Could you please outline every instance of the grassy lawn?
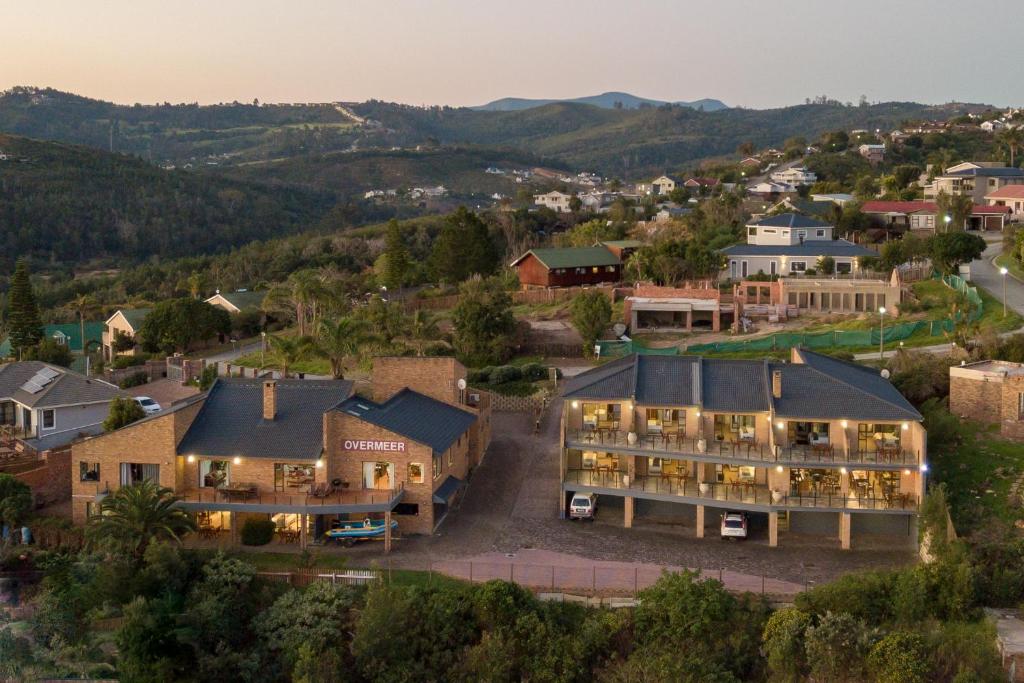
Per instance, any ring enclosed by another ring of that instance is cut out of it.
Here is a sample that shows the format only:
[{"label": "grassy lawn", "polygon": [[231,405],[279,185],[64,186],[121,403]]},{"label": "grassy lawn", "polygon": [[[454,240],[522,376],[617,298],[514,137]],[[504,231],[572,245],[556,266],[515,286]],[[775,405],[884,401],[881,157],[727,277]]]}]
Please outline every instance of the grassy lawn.
[{"label": "grassy lawn", "polygon": [[989,517],[995,517],[1011,523],[1024,517],[1024,510],[1010,506],[1008,495],[1012,484],[1024,471],[1024,448],[1020,444],[1001,438],[995,426],[987,427],[971,422],[963,422],[964,437],[962,445],[930,452],[929,456],[932,480],[946,484],[947,496],[957,531],[964,531]]},{"label": "grassy lawn", "polygon": [[[316,358],[301,361],[289,367],[289,374],[294,373],[299,373],[321,375],[331,375],[330,363],[325,359]],[[232,365],[254,368],[261,368],[261,354],[258,352],[255,353],[244,355],[232,361]]]},{"label": "grassy lawn", "polygon": [[995,258],[995,264],[1000,267],[1006,267],[1013,276],[1020,280],[1024,281],[1024,268],[1021,267],[1020,263],[1009,254],[1004,253]]}]

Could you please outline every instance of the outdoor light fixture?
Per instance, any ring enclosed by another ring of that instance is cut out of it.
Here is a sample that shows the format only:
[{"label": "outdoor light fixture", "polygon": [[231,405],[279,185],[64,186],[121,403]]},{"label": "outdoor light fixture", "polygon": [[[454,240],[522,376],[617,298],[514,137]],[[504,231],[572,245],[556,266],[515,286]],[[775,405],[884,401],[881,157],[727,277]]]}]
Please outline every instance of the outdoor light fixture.
[{"label": "outdoor light fixture", "polygon": [[1001,267],[999,273],[1004,276],[1008,274],[1008,269],[1005,267]]},{"label": "outdoor light fixture", "polygon": [[903,472],[904,475],[909,475],[911,474],[911,470],[909,469],[904,469]]},{"label": "outdoor light fixture", "polygon": [[844,430],[845,429],[848,427],[848,423],[847,420],[842,420],[841,422],[841,426]]},{"label": "outdoor light fixture", "polygon": [[187,458],[186,457],[188,463],[194,463],[195,461],[195,456],[193,455],[188,455]]},{"label": "outdoor light fixture", "polygon": [[324,467],[324,463],[322,458],[316,461],[315,467],[318,468],[322,468]]},{"label": "outdoor light fixture", "polygon": [[927,463],[922,463],[919,467],[919,468],[922,473],[926,473],[929,469]]},{"label": "outdoor light fixture", "polygon": [[781,430],[782,429],[785,427],[785,423],[782,421],[778,421],[776,424],[777,428]]},{"label": "outdoor light fixture", "polygon": [[571,404],[573,409],[577,409],[579,406],[579,405],[578,401],[574,400]]},{"label": "outdoor light fixture", "polygon": [[903,422],[901,426],[902,430],[906,430],[909,428],[909,424],[907,422]]},{"label": "outdoor light fixture", "polygon": [[847,474],[847,468],[843,467],[840,468],[840,473],[843,475]]},{"label": "outdoor light fixture", "polygon": [[782,465],[778,465],[776,466],[776,470],[778,473],[782,473],[784,470],[783,466]]},{"label": "outdoor light fixture", "polygon": [[234,456],[233,463],[236,465],[240,465],[242,460],[240,457],[236,456],[235,458]]}]

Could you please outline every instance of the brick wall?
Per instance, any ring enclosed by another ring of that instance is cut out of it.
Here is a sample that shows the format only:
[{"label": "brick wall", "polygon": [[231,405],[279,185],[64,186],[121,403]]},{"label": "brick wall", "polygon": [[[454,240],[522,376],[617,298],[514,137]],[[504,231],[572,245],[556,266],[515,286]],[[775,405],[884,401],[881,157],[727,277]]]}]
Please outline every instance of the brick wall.
[{"label": "brick wall", "polygon": [[952,375],[950,379],[950,391],[949,406],[951,414],[988,424],[1001,422],[1002,382],[977,379]]},{"label": "brick wall", "polygon": [[1003,436],[1015,439],[1024,439],[1024,420],[1020,419],[1018,408],[1020,399],[1020,394],[1024,393],[1024,377],[1016,376],[1006,377],[1002,384],[999,399],[1001,410],[1000,431]]},{"label": "brick wall", "polygon": [[[124,462],[160,465],[159,484],[177,491],[182,488],[182,468],[176,453],[176,446],[198,412],[203,401],[199,400],[194,403],[169,413],[128,426],[117,431],[87,439],[72,445],[70,472],[72,500],[72,515],[75,523],[82,524],[86,519],[86,503],[94,500],[97,493],[107,489],[113,491],[120,487],[120,464]],[[100,464],[99,482],[82,482],[79,475],[81,462]]]},{"label": "brick wall", "polygon": [[459,405],[459,391],[457,387],[458,380],[466,378],[466,368],[453,357],[380,357],[373,360],[372,382],[373,400],[383,402],[403,389],[407,387],[417,392],[449,404]]},{"label": "brick wall", "polygon": [[62,448],[41,452],[37,467],[13,474],[16,478],[28,485],[32,490],[34,505],[38,507],[49,505],[70,499],[71,495],[71,447],[67,446]]}]

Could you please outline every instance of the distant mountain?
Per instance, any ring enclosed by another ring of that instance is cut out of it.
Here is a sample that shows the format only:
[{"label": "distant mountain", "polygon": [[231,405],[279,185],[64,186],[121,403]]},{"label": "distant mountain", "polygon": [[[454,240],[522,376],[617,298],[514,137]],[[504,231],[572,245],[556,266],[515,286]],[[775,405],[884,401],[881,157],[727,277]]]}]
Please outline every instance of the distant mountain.
[{"label": "distant mountain", "polygon": [[628,109],[637,109],[647,107],[654,107],[670,104],[708,111],[716,111],[729,108],[726,104],[716,99],[702,99],[690,102],[685,101],[669,102],[644,98],[622,92],[607,92],[599,95],[574,98],[556,99],[503,98],[471,108],[480,111],[518,111],[558,103],[587,104],[607,109],[619,108]]}]

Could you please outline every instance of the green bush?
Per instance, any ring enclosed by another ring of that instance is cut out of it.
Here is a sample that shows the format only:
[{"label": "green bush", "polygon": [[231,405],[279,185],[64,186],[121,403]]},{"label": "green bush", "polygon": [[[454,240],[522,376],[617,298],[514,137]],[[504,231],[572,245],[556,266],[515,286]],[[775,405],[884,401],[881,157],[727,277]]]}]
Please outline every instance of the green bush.
[{"label": "green bush", "polygon": [[273,538],[276,526],[272,520],[266,519],[250,518],[244,522],[241,532],[241,540],[244,545],[257,546],[267,545]]},{"label": "green bush", "polygon": [[143,385],[149,382],[149,377],[148,373],[144,371],[139,371],[128,376],[120,382],[120,388],[125,389]]},{"label": "green bush", "polygon": [[147,356],[143,354],[139,354],[135,355],[130,355],[116,356],[111,363],[112,368],[117,369],[123,369],[137,366],[144,365],[147,359]]},{"label": "green bush", "polygon": [[467,379],[468,383],[477,385],[482,384],[486,384],[490,382],[491,375],[495,368],[491,366],[486,366],[482,368],[474,370],[469,370],[467,374]]},{"label": "green bush", "polygon": [[453,356],[454,354],[454,349],[448,344],[441,342],[434,342],[423,347],[423,355],[432,357]]},{"label": "green bush", "polygon": [[509,382],[514,382],[523,379],[523,373],[519,367],[506,365],[506,366],[495,367],[490,377],[490,384],[501,384]]},{"label": "green bush", "polygon": [[548,368],[540,363],[528,363],[521,366],[521,370],[523,378],[529,381],[538,381],[547,379],[548,375]]},{"label": "green bush", "polygon": [[893,632],[883,638],[872,647],[868,656],[868,665],[878,683],[923,683],[929,679],[930,669],[925,641],[920,635],[903,632]]}]

